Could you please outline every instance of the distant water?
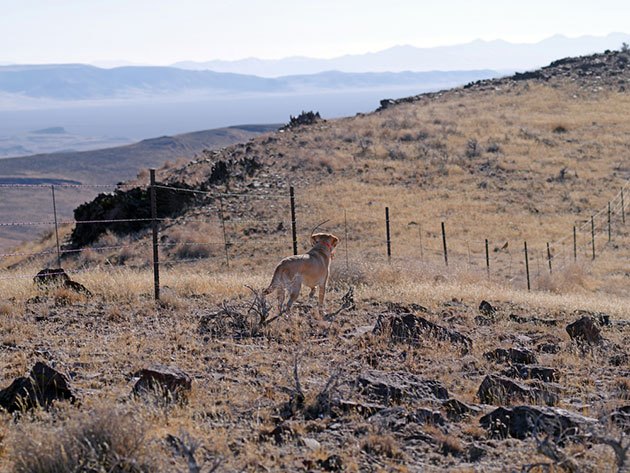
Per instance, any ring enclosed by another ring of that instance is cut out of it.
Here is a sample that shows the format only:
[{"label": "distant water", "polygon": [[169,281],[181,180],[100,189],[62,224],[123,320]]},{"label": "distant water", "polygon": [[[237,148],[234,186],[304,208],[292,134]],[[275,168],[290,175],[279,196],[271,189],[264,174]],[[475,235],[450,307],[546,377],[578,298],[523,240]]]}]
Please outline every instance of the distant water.
[{"label": "distant water", "polygon": [[332,118],[373,111],[378,107],[381,99],[402,97],[419,94],[431,89],[415,89],[346,91],[325,93],[290,95],[261,95],[245,97],[193,97],[165,100],[114,101],[91,104],[72,102],[61,108],[58,101],[51,109],[0,111],[0,138],[5,139],[15,134],[53,127],[61,127],[74,135],[124,137],[131,140],[137,140],[164,135],[169,135],[247,123],[287,123],[290,115],[297,115],[303,110],[319,111],[323,118]]}]

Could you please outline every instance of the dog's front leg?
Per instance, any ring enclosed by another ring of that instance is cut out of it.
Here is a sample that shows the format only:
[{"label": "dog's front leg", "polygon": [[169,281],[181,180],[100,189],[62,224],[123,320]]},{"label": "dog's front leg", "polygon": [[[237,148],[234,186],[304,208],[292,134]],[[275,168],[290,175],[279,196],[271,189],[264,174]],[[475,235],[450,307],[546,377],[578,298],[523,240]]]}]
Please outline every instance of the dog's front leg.
[{"label": "dog's front leg", "polygon": [[324,281],[322,285],[320,283],[319,288],[318,309],[319,315],[323,317],[324,316],[325,306],[324,308],[325,301],[326,281]]}]

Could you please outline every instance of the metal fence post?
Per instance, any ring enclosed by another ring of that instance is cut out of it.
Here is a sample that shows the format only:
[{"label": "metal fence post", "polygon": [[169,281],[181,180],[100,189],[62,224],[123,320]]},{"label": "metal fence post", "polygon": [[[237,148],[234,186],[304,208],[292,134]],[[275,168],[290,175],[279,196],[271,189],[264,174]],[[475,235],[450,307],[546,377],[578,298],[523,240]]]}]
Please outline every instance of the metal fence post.
[{"label": "metal fence post", "polygon": [[610,243],[611,239],[611,205],[609,201],[608,204],[608,210],[607,208],[608,214],[608,240]]},{"label": "metal fence post", "polygon": [[549,270],[550,276],[552,273],[552,260],[551,255],[549,242],[548,241],[546,245],[547,247],[547,255]]},{"label": "metal fence post", "polygon": [[298,254],[297,241],[296,218],[295,206],[295,202],[294,187],[290,185],[290,198],[291,218],[292,234],[293,254],[296,255]]},{"label": "metal fence post", "polygon": [[529,292],[531,290],[530,279],[529,263],[528,258],[528,253],[527,244],[525,240],[524,245],[525,262],[526,270],[527,288]]},{"label": "metal fence post", "polygon": [[573,226],[573,247],[574,261],[577,261],[577,241],[576,228],[577,227]]},{"label": "metal fence post", "polygon": [[52,198],[53,206],[54,220],[55,232],[56,242],[57,260],[57,264],[58,268],[61,268],[61,257],[59,237],[58,228],[58,223],[56,205],[55,189],[54,185],[51,185]]},{"label": "metal fence post", "polygon": [[594,218],[595,217],[591,216],[591,226],[592,254],[592,259],[594,260],[596,256],[595,249],[595,235]]},{"label": "metal fence post", "polygon": [[391,243],[390,230],[390,226],[389,207],[385,207],[386,227],[386,236],[387,252],[388,262],[391,262]]},{"label": "metal fence post", "polygon": [[443,249],[444,255],[445,265],[448,266],[448,260],[447,247],[445,230],[445,226],[444,222],[441,222],[442,239],[443,243]]},{"label": "metal fence post", "polygon": [[156,301],[160,299],[159,264],[158,241],[158,231],[157,208],[156,190],[155,169],[150,169],[150,198],[152,230],[153,256],[154,291],[154,298]]},{"label": "metal fence post", "polygon": [[624,196],[623,187],[621,190],[621,209],[622,219],[622,223],[625,224],[625,215],[624,200]]}]

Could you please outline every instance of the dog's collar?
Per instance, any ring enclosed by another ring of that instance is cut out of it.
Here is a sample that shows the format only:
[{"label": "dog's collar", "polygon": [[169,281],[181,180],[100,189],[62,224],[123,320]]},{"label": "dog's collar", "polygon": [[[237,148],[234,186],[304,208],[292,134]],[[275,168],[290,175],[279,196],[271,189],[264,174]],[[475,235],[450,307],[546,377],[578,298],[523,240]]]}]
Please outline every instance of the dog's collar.
[{"label": "dog's collar", "polygon": [[332,254],[333,250],[332,244],[329,243],[324,241],[321,241],[321,243],[327,247]]}]

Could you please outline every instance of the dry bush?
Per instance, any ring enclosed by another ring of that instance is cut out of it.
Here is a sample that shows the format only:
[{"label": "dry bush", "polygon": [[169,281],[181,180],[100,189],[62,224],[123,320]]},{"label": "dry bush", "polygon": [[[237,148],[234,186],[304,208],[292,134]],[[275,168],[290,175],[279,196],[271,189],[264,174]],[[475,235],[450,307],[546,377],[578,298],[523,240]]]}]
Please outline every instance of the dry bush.
[{"label": "dry bush", "polygon": [[156,472],[157,464],[147,440],[147,426],[136,416],[129,412],[110,409],[103,409],[90,412],[78,413],[61,422],[53,422],[48,425],[33,424],[21,426],[15,433],[10,446],[9,455],[13,463],[13,471],[17,473],[101,472],[126,473]]}]

